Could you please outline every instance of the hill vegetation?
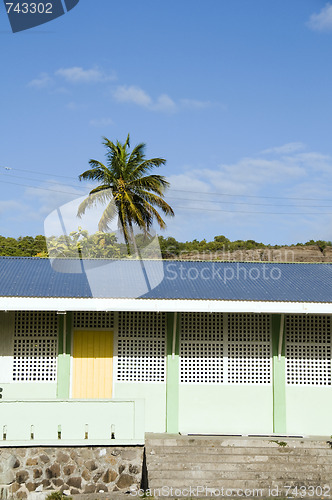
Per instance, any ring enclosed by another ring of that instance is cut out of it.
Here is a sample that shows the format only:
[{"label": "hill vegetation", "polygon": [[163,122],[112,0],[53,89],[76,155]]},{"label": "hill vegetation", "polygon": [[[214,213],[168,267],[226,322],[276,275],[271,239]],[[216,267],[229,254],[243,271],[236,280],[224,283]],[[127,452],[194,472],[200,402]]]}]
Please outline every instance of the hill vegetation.
[{"label": "hill vegetation", "polygon": [[[321,262],[332,261],[332,241],[310,240],[305,243],[297,243],[293,245],[269,245],[253,240],[240,240],[232,241],[222,234],[214,237],[213,241],[195,239],[191,241],[181,242],[172,237],[159,236],[159,241],[163,258],[172,259],[226,260],[237,261],[249,260],[268,261]],[[48,257],[50,248],[60,257],[75,257],[79,254],[91,258],[124,258],[127,254],[126,244],[117,243],[115,235],[100,232],[90,235],[86,231],[79,229],[78,231],[74,231],[67,236],[52,237],[47,240],[43,235],[20,237],[16,238],[0,236],[0,256]],[[136,239],[140,246],[144,246],[144,236],[139,234]]]}]

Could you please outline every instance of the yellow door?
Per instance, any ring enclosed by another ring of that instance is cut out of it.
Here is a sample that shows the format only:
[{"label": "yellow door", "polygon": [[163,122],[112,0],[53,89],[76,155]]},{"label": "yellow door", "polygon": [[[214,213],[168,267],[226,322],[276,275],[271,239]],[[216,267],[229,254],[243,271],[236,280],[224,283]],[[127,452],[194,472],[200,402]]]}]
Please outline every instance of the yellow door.
[{"label": "yellow door", "polygon": [[108,331],[75,330],[74,334],[73,343],[73,371],[72,394],[72,398],[111,398],[112,394],[113,347],[113,331]]}]

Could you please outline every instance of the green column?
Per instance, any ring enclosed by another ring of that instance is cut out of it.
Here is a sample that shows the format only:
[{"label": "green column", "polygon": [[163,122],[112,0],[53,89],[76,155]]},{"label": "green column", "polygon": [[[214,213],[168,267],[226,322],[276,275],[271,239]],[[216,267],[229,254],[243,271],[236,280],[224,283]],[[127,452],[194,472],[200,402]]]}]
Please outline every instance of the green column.
[{"label": "green column", "polygon": [[[283,315],[277,314],[272,314],[272,344],[273,366],[273,433],[284,434],[286,433],[286,392],[285,369],[285,335],[283,327],[284,319]],[[282,348],[279,354],[280,346],[280,332],[282,332]]]},{"label": "green column", "polygon": [[179,322],[178,313],[167,313],[167,369],[166,392],[166,433],[178,433],[179,399]]},{"label": "green column", "polygon": [[68,399],[70,390],[70,369],[71,347],[71,340],[72,320],[71,313],[67,312],[66,314],[59,314],[58,323],[58,356],[57,379],[57,397],[60,399]]}]

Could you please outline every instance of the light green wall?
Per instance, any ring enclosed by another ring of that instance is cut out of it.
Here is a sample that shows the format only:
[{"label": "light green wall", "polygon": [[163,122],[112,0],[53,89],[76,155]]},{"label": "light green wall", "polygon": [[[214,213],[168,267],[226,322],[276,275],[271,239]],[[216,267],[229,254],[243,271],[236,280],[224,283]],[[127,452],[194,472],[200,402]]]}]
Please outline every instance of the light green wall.
[{"label": "light green wall", "polygon": [[114,398],[141,398],[145,400],[145,420],[146,418],[145,428],[146,432],[166,432],[166,384],[162,383],[140,383],[116,382],[114,385]]},{"label": "light green wall", "polygon": [[25,399],[29,400],[34,399],[51,399],[56,397],[57,385],[54,381],[54,383],[41,382],[37,383],[18,383],[14,382],[9,384],[0,384],[3,389],[3,400],[14,399]]},{"label": "light green wall", "polygon": [[[9,446],[14,442],[20,442],[32,446],[38,444],[50,444],[62,446],[70,443],[90,445],[94,442],[100,441],[100,444],[124,444],[128,441],[138,444],[144,442],[144,401],[137,399],[130,400],[96,400],[42,401],[38,400],[32,401],[5,401],[1,402],[0,423],[0,446]],[[3,431],[5,425],[6,440],[4,440]],[[112,431],[116,440],[111,440]],[[61,431],[61,439],[59,439],[59,431]],[[33,439],[30,438],[33,432]]]},{"label": "light green wall", "polygon": [[332,434],[332,387],[287,385],[286,390],[286,414],[287,434],[314,435],[328,436],[329,438]]},{"label": "light green wall", "polygon": [[179,392],[180,405],[179,429],[181,433],[236,433],[252,434],[259,433],[272,433],[273,398],[271,385],[267,386],[251,385],[239,385],[181,384]]},{"label": "light green wall", "polygon": [[[273,366],[273,431],[276,433],[282,434],[286,433],[286,397],[285,392],[286,388],[285,381],[285,334],[283,330],[284,317],[281,315],[272,314],[272,344]],[[280,328],[282,328],[282,346],[280,360],[278,355],[279,348]]]},{"label": "light green wall", "polygon": [[[178,420],[179,412],[179,314],[171,313],[167,313],[167,374],[166,397],[166,431],[169,433],[177,433],[179,430]],[[173,338],[175,332],[176,337]]]},{"label": "light green wall", "polygon": [[[69,398],[70,392],[70,375],[71,353],[72,322],[72,312],[68,312],[64,315],[62,314],[58,316],[58,353],[57,376],[57,397],[60,399],[64,399]],[[64,330],[65,332],[65,346],[64,343]]]}]

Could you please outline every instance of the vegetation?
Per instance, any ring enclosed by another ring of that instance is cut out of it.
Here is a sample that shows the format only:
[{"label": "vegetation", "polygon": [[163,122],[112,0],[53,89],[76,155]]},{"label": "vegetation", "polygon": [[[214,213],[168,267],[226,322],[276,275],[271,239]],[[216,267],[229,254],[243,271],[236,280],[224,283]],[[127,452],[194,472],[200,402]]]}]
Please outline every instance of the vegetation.
[{"label": "vegetation", "polygon": [[165,189],[170,185],[163,176],[151,173],[152,170],[165,164],[166,160],[162,158],[145,159],[145,144],[141,143],[134,147],[131,153],[129,152],[130,144],[129,133],[126,140],[122,145],[118,140],[115,144],[105,137],[103,143],[106,148],[106,165],[94,159],[89,161],[91,168],[79,176],[80,180],[98,181],[99,185],[90,191],[90,195],[79,205],[78,216],[82,216],[86,210],[100,203],[106,206],[98,225],[99,231],[105,231],[110,228],[110,224],[117,216],[128,250],[130,254],[130,245],[134,246],[137,255],[137,249],[133,229],[135,224],[144,234],[148,234],[154,218],[162,230],[167,226],[155,206],[166,215],[174,216],[174,212],[163,198]]},{"label": "vegetation", "polygon": [[[76,257],[80,255],[84,258],[124,258],[127,254],[126,244],[118,242],[115,234],[100,231],[91,235],[86,231],[79,228],[66,236],[52,236],[46,240],[45,236],[39,235],[34,237],[30,236],[16,238],[0,236],[0,256],[23,256],[28,257],[32,256],[45,257],[49,256],[48,250],[60,257]],[[179,242],[173,237],[166,237],[159,236],[159,241],[162,254],[164,258],[179,257],[186,254],[191,254],[215,252],[232,252],[236,250],[271,249],[279,249],[282,245],[268,245],[252,240],[238,240],[232,241],[221,235],[214,237],[213,241],[195,239],[191,241]],[[305,243],[298,243],[292,246],[302,247],[315,246],[321,249],[332,246],[332,241],[311,240]],[[145,241],[150,238],[142,233],[135,236],[135,241],[139,247],[146,245]]]},{"label": "vegetation", "polygon": [[47,248],[45,236],[39,235],[34,237],[30,236],[26,236],[17,238],[17,239],[9,237],[0,236],[0,256],[24,256],[28,257],[33,256],[39,256],[45,254],[47,257]]},{"label": "vegetation", "polygon": [[126,245],[117,243],[116,237],[114,234],[99,232],[91,235],[85,230],[79,227],[77,231],[72,231],[69,235],[57,237],[53,236],[48,238],[47,241],[48,252],[50,257],[77,258],[119,258],[126,255]]},{"label": "vegetation", "polygon": [[59,491],[53,491],[53,492],[46,496],[46,500],[72,500],[72,498],[71,496],[67,496],[62,493]]}]

